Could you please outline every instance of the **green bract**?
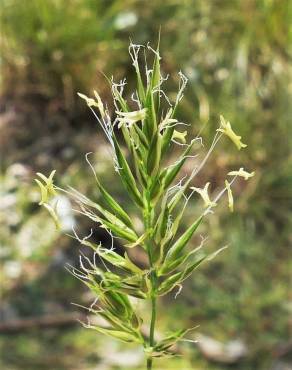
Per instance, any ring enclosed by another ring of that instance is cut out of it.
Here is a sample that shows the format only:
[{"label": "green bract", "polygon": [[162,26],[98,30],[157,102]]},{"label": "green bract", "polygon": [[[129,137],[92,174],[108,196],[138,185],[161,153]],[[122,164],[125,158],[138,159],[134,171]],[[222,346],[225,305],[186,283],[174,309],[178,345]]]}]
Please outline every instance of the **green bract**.
[{"label": "green bract", "polygon": [[[187,142],[187,131],[182,131],[179,126],[184,125],[176,116],[177,111],[187,80],[183,73],[179,73],[180,82],[176,99],[172,103],[163,90],[164,77],[161,71],[159,50],[146,46],[130,44],[129,49],[137,79],[137,88],[127,99],[124,93],[125,80],[118,83],[110,81],[116,117],[114,119],[96,91],[90,98],[83,94],[78,94],[86,102],[101,126],[112,150],[113,165],[130,199],[134,204],[144,227],[142,233],[135,230],[134,224],[126,209],[105,189],[98,178],[86,155],[86,159],[93,171],[100,197],[99,202],[93,201],[73,188],[63,189],[55,186],[53,182],[54,170],[49,177],[38,174],[43,183],[36,179],[41,191],[41,204],[50,212],[56,224],[62,226],[57,216],[58,208],[56,203],[54,207],[48,202],[60,192],[64,192],[79,206],[77,212],[93,221],[106,230],[112,238],[117,237],[124,241],[125,252],[122,256],[113,249],[107,249],[91,240],[93,232],[87,237],[80,239],[73,228],[74,236],[83,245],[91,248],[94,252],[93,262],[86,256],[80,256],[80,268],[69,267],[70,272],[84,283],[97,297],[96,301],[88,310],[104,319],[107,325],[99,326],[88,323],[84,326],[126,342],[134,342],[143,345],[147,360],[147,369],[151,369],[153,358],[171,354],[171,347],[186,334],[189,330],[180,330],[167,336],[158,342],[155,338],[156,304],[157,297],[172,292],[174,288],[180,291],[183,281],[198,267],[205,261],[209,260],[215,255],[202,252],[204,238],[198,247],[193,248],[192,239],[203,221],[213,210],[222,196],[227,193],[229,206],[233,211],[233,201],[231,187],[237,176],[242,176],[246,179],[254,175],[242,169],[228,173],[234,178],[223,183],[223,189],[216,195],[210,195],[212,186],[209,181],[201,189],[196,182],[197,176],[207,162],[217,143],[223,135],[228,136],[239,149],[246,146],[234,132],[222,116],[213,143],[201,161],[194,164],[192,172],[183,178],[180,174],[185,162],[198,156],[194,149],[196,142],[200,144],[201,138],[197,137]],[[141,332],[142,319],[134,303],[129,297],[151,301],[151,320],[148,336]],[[201,208],[185,231],[181,232],[181,221],[189,201],[195,201],[194,193],[198,193],[205,203],[198,202]],[[128,257],[128,249],[141,247],[149,264],[143,269]],[[147,63],[140,69],[139,56],[142,51],[153,55],[152,67],[148,68]],[[179,151],[177,159],[170,163],[168,159],[173,157]]]}]

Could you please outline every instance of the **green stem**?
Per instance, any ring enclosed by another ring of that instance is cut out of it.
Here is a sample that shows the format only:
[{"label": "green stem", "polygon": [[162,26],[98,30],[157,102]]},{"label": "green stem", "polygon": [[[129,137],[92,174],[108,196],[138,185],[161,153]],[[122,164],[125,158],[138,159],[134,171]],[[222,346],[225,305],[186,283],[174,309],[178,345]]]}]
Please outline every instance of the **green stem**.
[{"label": "green stem", "polygon": [[147,370],[152,370],[152,362],[153,364],[152,358],[148,358],[147,361]]},{"label": "green stem", "polygon": [[[155,331],[156,315],[156,293],[157,277],[153,262],[153,252],[152,248],[153,248],[152,238],[151,235],[148,239],[148,243],[146,244],[149,262],[150,270],[151,292],[150,291],[151,307],[151,317],[149,333],[149,347],[153,347],[155,343],[154,336]],[[148,200],[146,210],[146,216],[144,219],[146,229],[151,230],[152,226],[151,222],[151,218],[150,216],[152,211],[151,206]],[[147,357],[147,370],[152,370],[153,361],[153,357]]]},{"label": "green stem", "polygon": [[[156,314],[156,296],[152,296],[151,299],[151,312],[152,310],[151,317],[150,329],[149,340],[149,346],[152,347],[154,346],[154,334],[155,330]],[[147,359],[147,370],[151,370],[152,368],[153,361],[152,357],[151,357]]]},{"label": "green stem", "polygon": [[151,299],[152,312],[151,319],[150,330],[149,341],[149,345],[152,347],[154,344],[154,334],[155,330],[156,314],[156,296],[153,296]]}]

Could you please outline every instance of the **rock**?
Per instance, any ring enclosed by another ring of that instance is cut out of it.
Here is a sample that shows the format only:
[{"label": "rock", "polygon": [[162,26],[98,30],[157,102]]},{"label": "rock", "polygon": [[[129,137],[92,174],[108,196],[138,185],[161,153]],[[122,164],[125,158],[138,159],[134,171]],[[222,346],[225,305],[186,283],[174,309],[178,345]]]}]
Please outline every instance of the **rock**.
[{"label": "rock", "polygon": [[275,361],[275,362],[272,366],[270,370],[292,370],[292,364],[287,362],[281,361]]},{"label": "rock", "polygon": [[196,338],[198,347],[204,356],[209,360],[221,363],[230,364],[238,362],[242,358],[246,357],[248,351],[246,346],[240,339],[232,340],[225,344],[202,334],[198,334]]},{"label": "rock", "polygon": [[134,350],[120,351],[115,351],[113,347],[109,348],[108,348],[104,355],[104,363],[108,365],[129,368],[135,368],[141,364],[144,360],[144,354],[142,349],[138,348]]}]

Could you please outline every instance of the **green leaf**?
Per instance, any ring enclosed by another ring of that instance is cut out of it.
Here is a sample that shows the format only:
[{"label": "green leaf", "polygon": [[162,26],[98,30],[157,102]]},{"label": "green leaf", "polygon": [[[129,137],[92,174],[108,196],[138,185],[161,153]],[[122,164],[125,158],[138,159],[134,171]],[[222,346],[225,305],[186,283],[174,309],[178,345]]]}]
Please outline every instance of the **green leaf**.
[{"label": "green leaf", "polygon": [[163,134],[162,149],[162,158],[165,155],[170,145],[173,134],[175,128],[173,127],[170,127],[166,128]]},{"label": "green leaf", "polygon": [[61,230],[61,226],[60,221],[57,214],[55,209],[48,204],[46,203],[44,203],[42,204],[49,213],[53,220],[55,224],[55,226],[57,230]]},{"label": "green leaf", "polygon": [[91,211],[87,210],[84,206],[81,206],[82,211],[78,211],[82,214],[86,216],[90,219],[98,223],[100,223],[100,227],[107,229],[111,231],[117,236],[125,239],[129,241],[130,242],[136,242],[138,238],[138,237],[134,231],[127,227],[122,223],[118,222],[114,215],[110,215],[114,217],[110,221],[106,220],[106,219],[99,216]]},{"label": "green leaf", "polygon": [[195,262],[187,266],[184,270],[185,271],[178,272],[174,274],[162,282],[159,287],[158,292],[159,295],[164,295],[168,293],[172,290],[177,286],[181,284],[185,279],[189,277],[194,270],[208,257],[206,255]]},{"label": "green leaf", "polygon": [[127,332],[131,332],[131,329],[126,325],[128,324],[125,320],[121,320],[119,316],[116,316],[109,312],[110,311],[101,310],[99,312],[98,310],[98,315],[102,317],[116,330]]},{"label": "green leaf", "polygon": [[189,241],[200,224],[202,222],[203,216],[200,216],[181,236],[169,250],[166,256],[165,261],[167,263],[176,259],[180,253],[184,248]]},{"label": "green leaf", "polygon": [[161,154],[161,147],[162,139],[161,135],[157,132],[154,136],[151,142],[148,154],[147,163],[147,171],[149,175],[154,176],[155,176],[159,169],[160,160]]},{"label": "green leaf", "polygon": [[178,160],[175,165],[173,165],[168,168],[164,171],[162,172],[161,177],[164,189],[167,189],[179,172],[185,162],[190,151],[195,141],[193,139],[187,148]]},{"label": "green leaf", "polygon": [[102,224],[101,226],[106,228],[113,232],[117,236],[125,239],[131,242],[136,242],[138,238],[138,236],[127,228],[122,228],[117,225],[107,221],[103,219],[101,222]]},{"label": "green leaf", "polygon": [[193,329],[181,329],[171,334],[162,340],[156,343],[156,344],[154,347],[154,351],[161,352],[166,350],[173,346],[176,343],[188,333],[188,332]]},{"label": "green leaf", "polygon": [[174,287],[178,285],[180,281],[183,276],[183,272],[178,272],[169,277],[161,283],[158,289],[158,293],[159,295],[163,295],[171,291]]},{"label": "green leaf", "polygon": [[181,282],[189,277],[196,268],[200,266],[202,262],[208,258],[208,256],[204,256],[200,258],[200,259],[186,267],[183,273],[183,275],[181,281]]},{"label": "green leaf", "polygon": [[74,192],[69,194],[77,198],[80,202],[98,210],[106,217],[107,214],[110,218],[115,216],[117,220],[119,218],[121,223],[133,230],[133,225],[131,220],[128,215],[111,195],[104,188],[99,181],[97,177],[95,177],[98,188],[101,194],[103,200],[107,205],[115,214],[111,214],[111,213],[96,202],[93,201],[72,187],[68,187]]},{"label": "green leaf", "polygon": [[118,170],[122,181],[125,187],[129,194],[135,202],[139,207],[143,207],[143,203],[141,195],[136,185],[136,183],[129,166],[124,156],[116,139],[114,137],[113,139],[119,168]]},{"label": "green leaf", "polygon": [[153,72],[152,73],[152,77],[151,81],[152,89],[158,86],[160,82],[161,76],[160,59],[161,59],[159,55],[160,35],[159,36],[155,56],[153,64],[153,69],[152,67]]},{"label": "green leaf", "polygon": [[113,250],[111,249],[107,249],[103,248],[96,244],[84,239],[85,240],[81,240],[81,244],[88,246],[92,249],[102,258],[106,261],[117,267],[124,269],[124,270],[136,273],[142,273],[142,270],[131,261],[128,256],[126,252],[125,251],[124,257],[120,255]]},{"label": "green leaf", "polygon": [[85,327],[96,330],[97,331],[108,336],[110,336],[123,342],[129,343],[134,342],[141,343],[141,339],[136,335],[122,331],[118,331],[118,330],[104,328],[96,325],[86,325]]},{"label": "green leaf", "polygon": [[107,192],[100,184],[99,189],[103,198],[105,202],[116,214],[126,225],[132,229],[133,227],[132,221],[128,215],[122,208],[108,192]]},{"label": "green leaf", "polygon": [[165,196],[162,201],[161,207],[161,211],[159,215],[158,219],[155,226],[155,241],[157,244],[164,238],[167,228],[167,224],[169,216],[169,209],[167,205],[167,197]]},{"label": "green leaf", "polygon": [[198,252],[199,248],[200,250],[202,246],[201,244],[198,248],[196,248],[188,253],[179,257],[178,257],[170,262],[164,262],[162,266],[160,268],[158,272],[158,276],[164,275],[168,274],[172,272],[183,264],[191,257],[192,257],[194,253]]}]

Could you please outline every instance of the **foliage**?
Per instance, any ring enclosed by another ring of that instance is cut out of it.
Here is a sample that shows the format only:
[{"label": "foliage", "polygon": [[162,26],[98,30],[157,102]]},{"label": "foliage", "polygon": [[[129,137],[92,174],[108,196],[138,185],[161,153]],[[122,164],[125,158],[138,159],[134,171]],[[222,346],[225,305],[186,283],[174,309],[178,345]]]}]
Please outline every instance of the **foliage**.
[{"label": "foliage", "polygon": [[[109,2],[88,0],[82,1],[76,0],[62,1],[32,0],[16,1],[4,0],[1,5],[1,26],[3,34],[1,38],[2,60],[5,81],[3,81],[7,93],[16,94],[15,85],[22,81],[17,87],[22,92],[22,83],[26,83],[26,93],[38,94],[50,99],[58,97],[64,106],[64,101],[68,109],[74,104],[75,96],[73,88],[82,88],[90,83],[89,77],[95,74],[97,69],[105,69],[110,63],[117,50],[121,57],[120,44],[114,37],[116,31],[115,22],[121,4],[117,1]],[[102,51],[103,59],[97,57]],[[82,69],[86,64],[86,74]],[[107,54],[110,47],[111,55]],[[10,83],[14,85],[13,90]]]}]

